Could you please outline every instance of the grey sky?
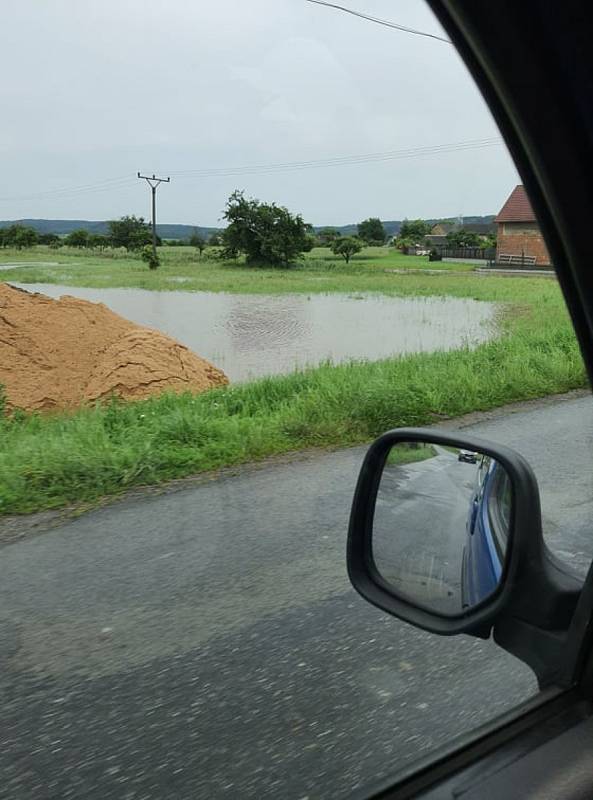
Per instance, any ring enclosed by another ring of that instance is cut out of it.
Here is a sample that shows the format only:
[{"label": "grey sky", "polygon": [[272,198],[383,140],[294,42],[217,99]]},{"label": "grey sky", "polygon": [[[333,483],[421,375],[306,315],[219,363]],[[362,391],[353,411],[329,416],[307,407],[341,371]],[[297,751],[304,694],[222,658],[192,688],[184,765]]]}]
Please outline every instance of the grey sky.
[{"label": "grey sky", "polygon": [[[339,12],[296,0],[3,0],[2,11],[4,34],[0,62],[4,79],[0,94],[3,121],[0,127],[0,220],[27,217],[104,219],[131,212],[150,216],[147,185],[134,179],[137,170],[166,174],[201,169],[311,160],[437,145],[496,136],[498,130],[452,45],[387,29]],[[159,191],[159,221],[217,225],[226,199],[234,189],[288,206],[314,224],[346,224],[372,215],[387,219],[496,213],[518,179],[504,145],[439,156],[239,177],[176,177]],[[433,33],[443,33],[424,0],[343,0],[343,5]],[[105,190],[95,188],[71,194],[34,195],[67,187],[92,186],[111,178],[123,178]]]}]

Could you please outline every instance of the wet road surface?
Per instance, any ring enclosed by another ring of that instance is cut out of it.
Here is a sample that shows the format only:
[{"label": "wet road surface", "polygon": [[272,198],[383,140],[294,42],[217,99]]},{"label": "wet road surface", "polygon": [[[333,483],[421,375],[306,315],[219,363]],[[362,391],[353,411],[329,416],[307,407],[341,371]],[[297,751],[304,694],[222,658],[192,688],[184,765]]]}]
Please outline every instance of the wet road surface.
[{"label": "wet road surface", "polygon": [[[466,637],[442,638],[411,628],[370,607],[348,586],[344,558],[349,503],[364,449],[359,448],[266,466],[166,494],[133,497],[0,549],[0,798],[29,798],[341,798],[394,772],[535,694],[537,685],[529,669],[491,643]],[[516,447],[531,461],[541,482],[545,529],[549,544],[581,572],[591,558],[593,406],[588,396],[483,419],[466,430]]]}]

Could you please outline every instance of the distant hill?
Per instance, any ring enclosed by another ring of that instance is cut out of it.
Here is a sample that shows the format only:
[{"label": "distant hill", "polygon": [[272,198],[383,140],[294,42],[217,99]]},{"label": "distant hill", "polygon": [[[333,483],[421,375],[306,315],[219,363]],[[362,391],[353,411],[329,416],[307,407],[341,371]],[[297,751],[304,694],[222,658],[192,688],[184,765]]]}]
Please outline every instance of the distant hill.
[{"label": "distant hill", "polygon": [[[92,233],[104,234],[108,232],[108,225],[106,221],[72,220],[22,219],[20,220],[0,221],[0,228],[4,228],[14,224],[20,224],[32,227],[40,233],[54,233],[60,235],[66,235],[77,229],[85,229]],[[157,232],[163,239],[187,239],[195,232],[205,238],[222,229],[218,228],[188,225],[182,224],[157,224]],[[342,235],[355,235],[357,231],[357,223],[340,226],[329,226],[325,225],[313,226],[316,232],[328,227],[334,228]],[[400,230],[403,220],[382,221],[388,237],[396,235]],[[483,216],[464,216],[463,221],[468,224],[492,222],[495,215],[487,215]],[[425,220],[431,224],[450,220],[450,218],[437,218]]]},{"label": "distant hill", "polygon": [[[54,233],[58,235],[66,235],[75,230],[83,229],[96,234],[107,234],[109,229],[107,221],[69,220],[25,219],[20,220],[0,221],[0,228],[5,228],[15,224],[20,224],[34,228],[38,233]],[[177,224],[157,224],[157,232],[163,239],[187,239],[196,231],[201,235],[206,237],[221,229],[218,228]]]},{"label": "distant hill", "polygon": [[[357,232],[357,224],[349,224],[342,226],[313,226],[316,232],[321,230],[326,227],[333,228],[341,233],[341,235],[355,235]],[[404,220],[392,220],[390,221],[382,221],[385,230],[388,236],[393,236],[398,234]],[[490,223],[494,220],[495,214],[490,215],[478,216],[464,216],[463,219],[464,224],[472,224],[479,223],[483,224]],[[456,221],[456,218],[432,218],[424,220],[432,225],[442,222]]]}]

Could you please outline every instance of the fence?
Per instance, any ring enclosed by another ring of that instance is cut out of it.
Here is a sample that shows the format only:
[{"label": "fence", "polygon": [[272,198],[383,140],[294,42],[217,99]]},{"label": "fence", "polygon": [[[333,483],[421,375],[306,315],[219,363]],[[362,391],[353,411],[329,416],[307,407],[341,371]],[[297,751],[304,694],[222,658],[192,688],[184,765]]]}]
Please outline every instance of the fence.
[{"label": "fence", "polygon": [[465,259],[484,260],[491,261],[495,259],[496,252],[495,248],[487,248],[465,247],[458,248],[444,247],[437,247],[436,250],[443,258],[456,258]]}]

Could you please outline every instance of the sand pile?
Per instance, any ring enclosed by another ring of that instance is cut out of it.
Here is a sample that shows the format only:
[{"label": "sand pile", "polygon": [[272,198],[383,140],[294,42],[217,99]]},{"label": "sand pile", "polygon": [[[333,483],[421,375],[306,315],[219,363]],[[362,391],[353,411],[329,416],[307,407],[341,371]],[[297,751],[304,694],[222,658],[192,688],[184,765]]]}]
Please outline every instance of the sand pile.
[{"label": "sand pile", "polygon": [[198,392],[229,383],[224,373],[171,338],[157,331],[139,326],[115,314],[105,306],[67,296],[54,300],[40,294],[32,294],[0,283],[0,384],[4,385],[10,409],[43,410],[71,408],[116,394],[125,399],[141,399],[165,391],[181,392],[185,391]]}]

